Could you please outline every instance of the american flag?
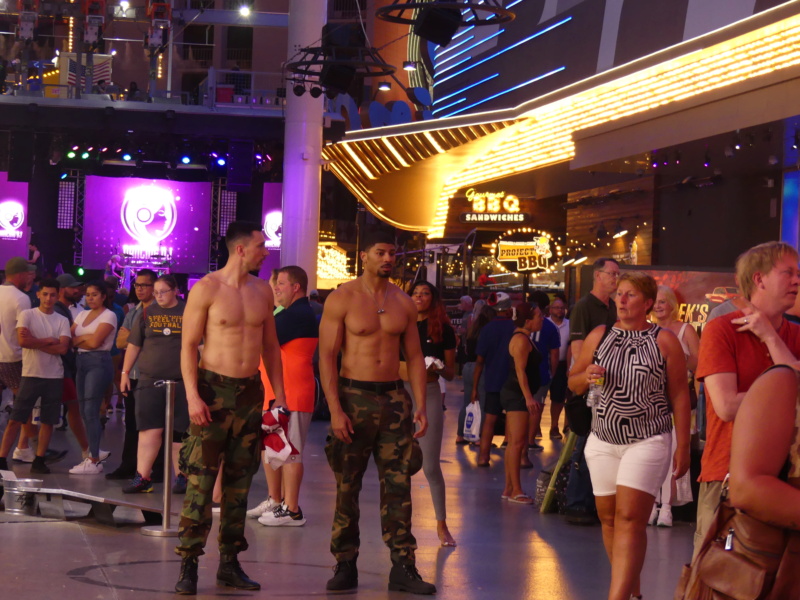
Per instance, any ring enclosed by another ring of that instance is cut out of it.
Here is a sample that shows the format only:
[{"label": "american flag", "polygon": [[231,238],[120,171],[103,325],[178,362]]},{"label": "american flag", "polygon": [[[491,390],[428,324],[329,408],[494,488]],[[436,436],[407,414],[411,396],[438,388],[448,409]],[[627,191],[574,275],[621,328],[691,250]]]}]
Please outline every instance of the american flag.
[{"label": "american flag", "polygon": [[[94,62],[92,84],[96,83],[101,80],[105,80],[106,82],[110,82],[111,76],[111,66],[112,62],[109,57],[108,59]],[[74,85],[78,77],[78,65],[76,60],[69,59],[67,85]],[[80,69],[81,87],[84,87],[84,78],[86,74],[86,66],[81,64]]]}]

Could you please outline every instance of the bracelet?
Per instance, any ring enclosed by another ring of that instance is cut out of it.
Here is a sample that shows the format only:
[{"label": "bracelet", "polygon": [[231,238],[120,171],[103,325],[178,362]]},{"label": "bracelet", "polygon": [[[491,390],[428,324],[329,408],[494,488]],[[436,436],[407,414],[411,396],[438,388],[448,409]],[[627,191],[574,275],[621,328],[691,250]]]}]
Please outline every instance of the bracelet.
[{"label": "bracelet", "polygon": [[123,371],[125,370],[121,371],[121,374],[126,375],[130,374],[129,373],[129,371]]}]

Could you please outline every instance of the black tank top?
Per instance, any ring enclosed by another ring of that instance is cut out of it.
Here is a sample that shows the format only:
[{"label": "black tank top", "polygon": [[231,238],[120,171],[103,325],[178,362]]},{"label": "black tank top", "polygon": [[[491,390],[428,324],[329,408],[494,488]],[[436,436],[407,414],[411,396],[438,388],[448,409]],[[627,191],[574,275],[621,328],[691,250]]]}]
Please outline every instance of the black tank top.
[{"label": "black tank top", "polygon": [[[529,335],[523,332],[516,332],[512,335],[523,335],[531,346],[531,350],[528,356],[525,371],[527,378],[530,391],[533,395],[540,386],[540,372],[539,367],[541,360],[541,355],[535,345],[530,339]],[[508,377],[505,382],[503,391],[513,393],[516,395],[523,395],[517,375],[513,356],[510,363],[510,372]]]}]

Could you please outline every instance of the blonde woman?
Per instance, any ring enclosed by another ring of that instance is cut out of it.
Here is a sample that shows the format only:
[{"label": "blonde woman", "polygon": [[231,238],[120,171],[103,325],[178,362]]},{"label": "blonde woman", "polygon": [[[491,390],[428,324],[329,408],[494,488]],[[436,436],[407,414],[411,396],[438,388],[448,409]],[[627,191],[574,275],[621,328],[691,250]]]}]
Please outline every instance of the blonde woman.
[{"label": "blonde woman", "polygon": [[[659,326],[675,333],[683,349],[687,364],[687,380],[693,385],[693,374],[697,367],[699,350],[699,336],[692,325],[678,320],[678,301],[674,292],[669,286],[658,286],[658,292],[652,315]],[[663,483],[652,509],[648,523],[662,527],[671,527],[673,523],[671,507],[678,504],[676,500],[677,491],[676,486],[676,481],[672,474],[668,474]],[[675,432],[673,428],[672,439],[672,450],[674,454],[676,446]]]}]

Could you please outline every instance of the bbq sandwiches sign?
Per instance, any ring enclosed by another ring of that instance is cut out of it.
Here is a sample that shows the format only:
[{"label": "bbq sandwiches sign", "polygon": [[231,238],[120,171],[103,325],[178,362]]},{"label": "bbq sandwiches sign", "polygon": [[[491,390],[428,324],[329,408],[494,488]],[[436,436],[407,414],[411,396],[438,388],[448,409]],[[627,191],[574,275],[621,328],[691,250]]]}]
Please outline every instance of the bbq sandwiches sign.
[{"label": "bbq sandwiches sign", "polygon": [[522,224],[530,221],[530,214],[523,212],[520,198],[504,191],[492,192],[479,192],[470,187],[465,194],[469,210],[460,214],[459,219],[462,223],[484,224]]}]

